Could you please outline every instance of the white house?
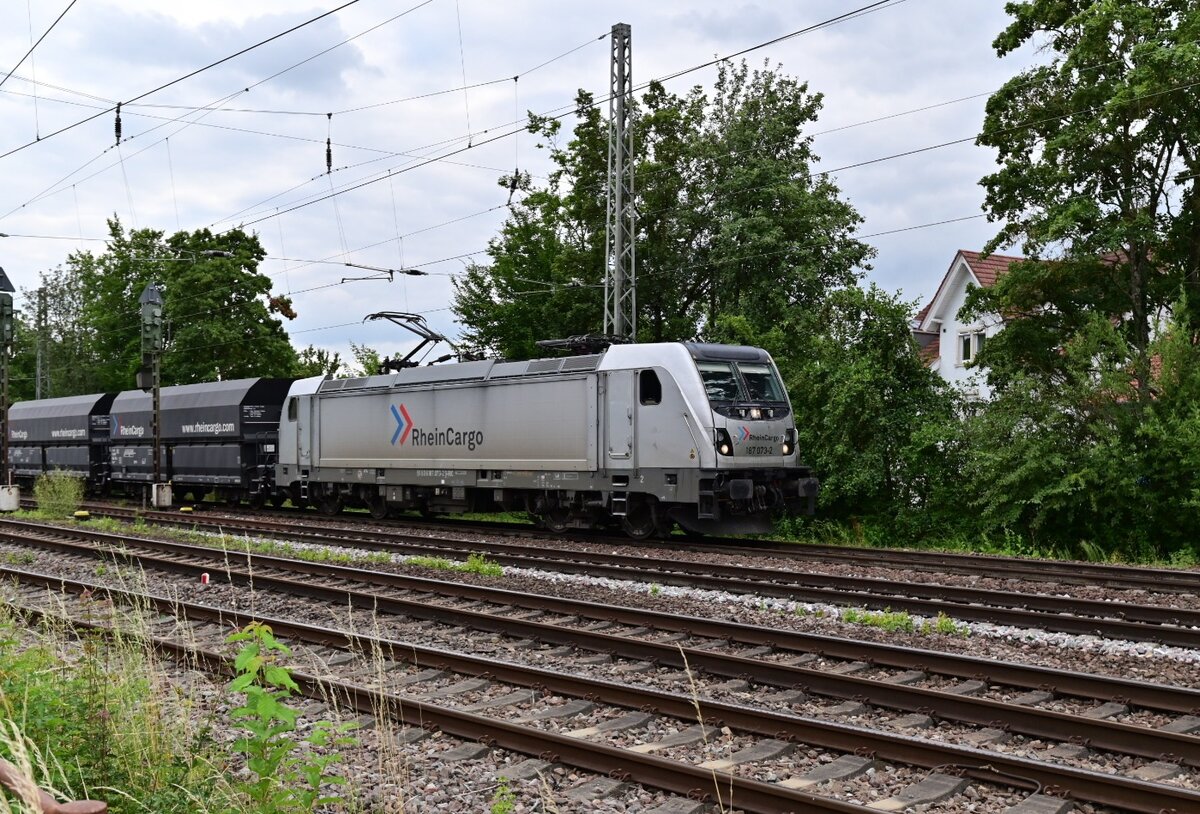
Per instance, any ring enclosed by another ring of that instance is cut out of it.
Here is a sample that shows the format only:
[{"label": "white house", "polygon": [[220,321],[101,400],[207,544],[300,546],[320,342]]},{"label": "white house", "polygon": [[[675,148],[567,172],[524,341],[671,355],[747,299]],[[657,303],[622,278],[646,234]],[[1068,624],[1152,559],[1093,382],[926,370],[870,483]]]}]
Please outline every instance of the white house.
[{"label": "white house", "polygon": [[931,301],[916,316],[913,323],[913,333],[921,350],[921,357],[948,382],[960,388],[968,397],[983,400],[991,398],[985,372],[979,368],[966,366],[982,348],[987,339],[1000,331],[1004,325],[999,315],[990,315],[965,323],[958,320],[969,286],[990,287],[1009,266],[1023,258],[993,254],[984,259],[979,252],[960,250],[955,256]]}]

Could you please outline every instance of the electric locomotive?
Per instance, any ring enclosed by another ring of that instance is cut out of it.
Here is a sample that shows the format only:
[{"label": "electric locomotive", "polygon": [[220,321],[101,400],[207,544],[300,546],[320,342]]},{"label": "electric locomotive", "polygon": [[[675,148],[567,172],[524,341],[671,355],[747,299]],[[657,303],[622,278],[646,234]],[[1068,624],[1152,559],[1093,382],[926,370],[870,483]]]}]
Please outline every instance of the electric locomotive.
[{"label": "electric locomotive", "polygon": [[375,517],[414,508],[428,514],[525,509],[550,530],[617,525],[635,539],[669,532],[675,523],[690,531],[718,534],[766,532],[775,513],[813,511],[818,483],[798,457],[793,414],[774,362],[762,349],[698,343],[613,344],[601,353],[515,362],[488,360],[403,369],[391,374],[349,379],[306,379],[292,383],[280,422],[275,487],[296,504],[312,503],[331,515],[346,505],[365,505]]}]

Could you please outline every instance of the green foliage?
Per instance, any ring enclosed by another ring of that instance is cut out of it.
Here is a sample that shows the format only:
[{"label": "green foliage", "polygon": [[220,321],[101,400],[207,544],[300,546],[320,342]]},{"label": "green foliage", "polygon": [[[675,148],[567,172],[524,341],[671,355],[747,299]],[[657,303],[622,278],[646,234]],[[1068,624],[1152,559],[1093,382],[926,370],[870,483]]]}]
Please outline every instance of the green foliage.
[{"label": "green foliage", "polygon": [[499,577],[503,575],[503,567],[499,564],[493,561],[487,560],[483,554],[473,553],[468,556],[467,562],[460,567],[460,570],[485,576]]},{"label": "green foliage", "polygon": [[[878,517],[936,520],[927,514],[947,489],[952,451],[942,442],[947,424],[954,420],[954,394],[918,357],[908,322],[911,306],[873,286],[866,290],[851,287],[830,293],[821,309],[807,323],[807,330],[791,330],[787,346],[775,348],[797,415],[798,449],[823,482],[820,503],[823,515],[839,517],[868,513]],[[770,336],[763,338],[768,348],[774,344]]]},{"label": "green foliage", "polygon": [[965,623],[959,624],[940,611],[935,620],[924,621],[919,631],[924,635],[949,635],[963,637],[969,636],[970,632],[969,628]]},{"label": "green foliage", "polygon": [[[67,645],[63,631],[47,628],[36,631],[38,638],[31,640],[31,626],[6,617],[0,621],[0,726],[6,731],[0,753],[19,763],[18,751],[32,757],[40,785],[54,787],[72,797],[104,797],[114,814],[154,811],[164,814],[187,814],[198,811],[234,811],[221,786],[221,768],[207,727],[197,727],[176,709],[164,709],[161,688],[152,679],[157,673],[148,653],[121,638],[85,637],[81,646]],[[77,654],[67,659],[62,654],[70,647]],[[20,731],[19,743],[10,736],[13,729]]]},{"label": "green foliage", "polygon": [[316,347],[310,344],[298,353],[296,364],[292,371],[292,375],[298,378],[305,378],[315,376],[337,377],[344,367],[340,354]]},{"label": "green foliage", "polygon": [[885,611],[879,612],[853,608],[842,609],[839,615],[840,620],[848,623],[876,627],[889,632],[914,632],[916,628],[915,622],[907,612],[897,612]]},{"label": "green foliage", "polygon": [[512,814],[516,809],[516,799],[515,794],[509,785],[506,778],[501,777],[494,792],[489,810],[490,814]]},{"label": "green foliage", "polygon": [[[673,341],[713,333],[721,316],[739,316],[760,333],[794,312],[818,306],[827,291],[853,284],[874,250],[852,237],[861,219],[828,178],[812,174],[816,157],[804,129],[816,120],[823,98],[803,84],[768,67],[758,70],[721,63],[711,98],[698,86],[683,96],[670,93],[654,82],[630,112],[635,138],[639,331],[644,341]],[[529,176],[501,179],[501,184],[516,191],[510,217],[489,247],[490,264],[472,266],[456,285],[454,308],[466,328],[466,344],[511,358],[527,358],[542,352],[534,344],[538,339],[599,332],[602,320],[607,154],[607,125],[590,94],[577,95],[578,123],[569,142],[561,144],[560,120],[531,117],[530,127],[547,145],[554,168],[545,187],[534,187]]]},{"label": "green foliage", "polygon": [[[289,649],[275,638],[269,626],[254,622],[242,630],[227,637],[228,642],[242,645],[233,663],[236,675],[229,685],[230,692],[244,694],[244,703],[229,713],[249,733],[234,742],[234,749],[244,755],[253,778],[240,786],[260,814],[288,814],[311,811],[316,807],[342,802],[340,795],[325,793],[321,787],[346,783],[345,779],[329,771],[340,759],[336,751],[313,751],[301,756],[297,754],[299,742],[289,735],[295,731],[299,713],[286,703],[299,689],[290,672],[278,659],[291,653]],[[314,747],[344,746],[357,742],[344,734],[352,727],[347,724],[335,726],[328,721],[316,722],[305,742]]]},{"label": "green foliage", "polygon": [[406,564],[438,570],[448,570],[496,577],[503,576],[503,567],[493,561],[487,560],[483,554],[471,553],[466,562],[460,563],[441,557],[419,556],[408,557],[404,560]]},{"label": "green foliage", "polygon": [[83,500],[84,484],[80,478],[61,470],[52,470],[39,476],[34,484],[34,496],[39,511],[46,516],[54,518],[69,518],[78,510]]},{"label": "green foliage", "polygon": [[[139,297],[147,284],[155,280],[165,285],[164,324],[166,331],[162,368],[164,385],[258,376],[282,376],[295,369],[299,361],[280,320],[296,317],[289,298],[271,296],[271,279],[257,270],[265,253],[256,236],[235,229],[217,236],[205,229],[171,235],[149,229],[126,231],[116,219],[109,221],[109,243],[104,253],[80,252],[71,255],[64,266],[41,276],[46,293],[50,389],[43,396],[72,395],[85,392],[118,391],[133,387],[135,371],[141,363]],[[29,347],[17,349],[17,355],[32,353],[33,336],[27,316],[24,337]],[[37,308],[37,292],[24,291],[30,313]]]},{"label": "green foliage", "polygon": [[355,360],[355,366],[349,370],[349,376],[360,377],[378,375],[381,370],[381,357],[377,351],[367,346],[351,342],[351,350]]}]

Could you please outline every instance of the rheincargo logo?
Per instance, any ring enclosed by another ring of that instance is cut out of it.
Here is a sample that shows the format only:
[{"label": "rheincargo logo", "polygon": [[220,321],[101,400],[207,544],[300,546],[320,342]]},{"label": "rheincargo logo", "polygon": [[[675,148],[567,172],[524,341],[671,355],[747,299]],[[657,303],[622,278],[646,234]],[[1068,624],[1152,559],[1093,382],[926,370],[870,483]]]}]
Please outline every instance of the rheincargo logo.
[{"label": "rheincargo logo", "polygon": [[113,416],[112,420],[115,427],[115,435],[118,437],[136,437],[140,438],[144,436],[146,432],[146,428],[141,425],[130,426],[122,424],[117,416]]},{"label": "rheincargo logo", "polygon": [[391,440],[391,444],[394,445],[398,442],[403,445],[406,441],[412,429],[412,420],[404,404],[400,404],[399,407],[393,404],[390,408],[392,414],[397,424],[397,426]]},{"label": "rheincargo logo", "polygon": [[390,411],[396,424],[391,440],[393,446],[397,444],[404,445],[407,441],[412,446],[465,446],[469,451],[473,451],[485,441],[482,431],[477,430],[463,431],[448,427],[444,429],[435,428],[430,430],[414,427],[414,422],[404,404],[390,406]]}]

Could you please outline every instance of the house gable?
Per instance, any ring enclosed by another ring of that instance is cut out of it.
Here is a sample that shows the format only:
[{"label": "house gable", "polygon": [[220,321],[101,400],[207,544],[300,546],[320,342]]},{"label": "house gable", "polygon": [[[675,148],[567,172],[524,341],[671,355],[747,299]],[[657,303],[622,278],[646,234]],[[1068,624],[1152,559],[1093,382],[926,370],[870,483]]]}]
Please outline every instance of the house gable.
[{"label": "house gable", "polygon": [[913,337],[917,341],[921,359],[950,383],[961,383],[977,396],[985,397],[986,385],[970,384],[978,381],[978,372],[964,365],[982,347],[984,339],[998,330],[999,319],[978,321],[967,324],[960,323],[958,316],[970,286],[991,287],[1010,265],[1024,258],[1000,255],[984,257],[979,252],[960,250],[955,255],[930,302],[918,312],[913,321]]}]

